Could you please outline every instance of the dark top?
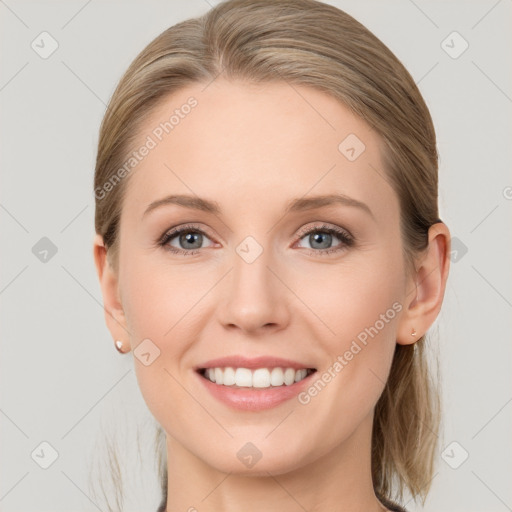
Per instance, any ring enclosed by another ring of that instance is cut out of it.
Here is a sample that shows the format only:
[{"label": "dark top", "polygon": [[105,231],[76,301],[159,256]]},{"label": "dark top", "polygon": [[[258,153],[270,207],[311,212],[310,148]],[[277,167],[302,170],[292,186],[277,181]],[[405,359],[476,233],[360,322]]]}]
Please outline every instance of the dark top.
[{"label": "dark top", "polygon": [[[392,512],[407,512],[407,510],[399,505],[391,501],[381,497],[380,496],[379,501]],[[166,504],[166,500],[163,500],[158,509],[156,512],[166,512],[165,510]]]}]

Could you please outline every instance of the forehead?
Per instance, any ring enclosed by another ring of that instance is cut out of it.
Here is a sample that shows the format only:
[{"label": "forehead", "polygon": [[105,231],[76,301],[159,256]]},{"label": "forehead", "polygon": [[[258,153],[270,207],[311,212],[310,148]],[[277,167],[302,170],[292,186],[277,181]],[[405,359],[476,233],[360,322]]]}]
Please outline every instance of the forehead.
[{"label": "forehead", "polygon": [[135,150],[148,146],[130,176],[125,200],[136,210],[168,193],[186,193],[214,199],[220,203],[238,201],[244,204],[278,201],[282,203],[309,193],[328,193],[337,191],[374,204],[388,199],[388,210],[395,194],[387,181],[381,158],[381,138],[366,123],[333,97],[310,87],[282,82],[259,84],[229,81],[219,78],[208,84],[192,84],[164,98],[142,125]]}]

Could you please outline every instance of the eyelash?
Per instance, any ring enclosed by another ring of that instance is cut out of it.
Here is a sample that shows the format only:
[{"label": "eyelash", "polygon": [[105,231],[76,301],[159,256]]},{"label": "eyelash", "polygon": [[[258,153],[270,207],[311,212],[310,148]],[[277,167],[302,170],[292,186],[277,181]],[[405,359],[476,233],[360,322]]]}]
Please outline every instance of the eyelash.
[{"label": "eyelash", "polygon": [[[353,237],[346,231],[340,228],[333,227],[325,225],[310,228],[300,232],[297,241],[299,241],[306,236],[318,232],[331,234],[338,237],[342,243],[332,248],[319,250],[309,249],[309,255],[325,255],[345,250],[349,247],[353,246],[355,241]],[[184,256],[191,256],[198,253],[201,249],[188,250],[178,249],[167,245],[172,239],[184,233],[193,233],[205,235],[209,238],[207,234],[198,226],[193,224],[189,224],[178,228],[173,229],[165,233],[158,242],[158,245],[170,252],[176,254],[180,254]]]}]

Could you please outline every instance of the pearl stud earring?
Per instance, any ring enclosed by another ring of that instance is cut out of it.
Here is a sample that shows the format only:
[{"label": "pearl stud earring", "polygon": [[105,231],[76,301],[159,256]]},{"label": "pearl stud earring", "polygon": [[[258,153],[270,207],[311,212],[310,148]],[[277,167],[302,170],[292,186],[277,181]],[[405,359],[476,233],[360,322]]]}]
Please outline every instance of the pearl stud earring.
[{"label": "pearl stud earring", "polygon": [[126,353],[123,350],[123,342],[120,340],[116,340],[115,342],[115,346],[118,351],[123,354],[124,353]]}]

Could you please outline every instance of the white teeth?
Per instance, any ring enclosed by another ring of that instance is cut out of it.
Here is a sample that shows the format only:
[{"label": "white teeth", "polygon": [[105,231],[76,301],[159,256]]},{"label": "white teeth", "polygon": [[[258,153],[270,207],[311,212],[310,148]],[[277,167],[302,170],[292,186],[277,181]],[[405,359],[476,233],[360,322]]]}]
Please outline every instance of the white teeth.
[{"label": "white teeth", "polygon": [[270,384],[273,386],[281,386],[284,384],[284,380],[283,371],[281,368],[274,368],[271,373],[270,376]]},{"label": "white teeth", "polygon": [[[252,387],[252,373],[249,369],[243,368],[237,368],[235,372],[235,382],[237,386],[242,387]],[[222,371],[221,369],[216,368],[216,373],[217,370]]]},{"label": "white teeth", "polygon": [[295,370],[292,368],[287,368],[284,373],[284,382],[286,385],[290,385],[294,383],[295,379]]},{"label": "white teeth", "polygon": [[302,369],[296,370],[292,368],[281,368],[277,367],[272,369],[264,368],[253,370],[245,368],[236,368],[228,367],[226,368],[210,368],[206,369],[204,376],[212,382],[221,385],[230,386],[262,388],[274,387],[286,385],[288,386],[294,383],[303,380],[309,373],[307,369]]},{"label": "white teeth", "polygon": [[301,380],[307,376],[307,370],[305,369],[301,369],[295,373],[295,382],[297,382]]},{"label": "white teeth", "polygon": [[224,385],[229,386],[233,385],[236,383],[235,372],[233,368],[229,367],[224,369],[223,382]]}]

